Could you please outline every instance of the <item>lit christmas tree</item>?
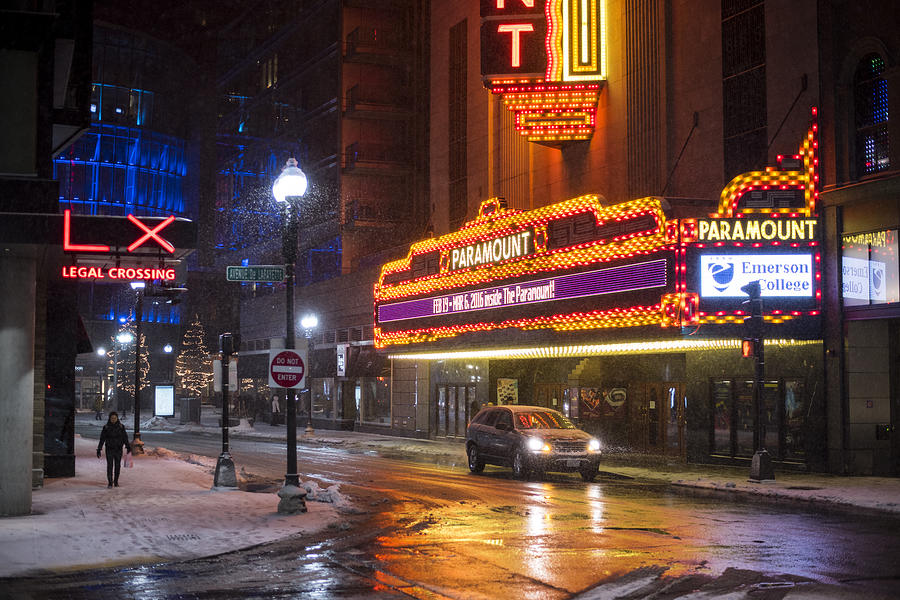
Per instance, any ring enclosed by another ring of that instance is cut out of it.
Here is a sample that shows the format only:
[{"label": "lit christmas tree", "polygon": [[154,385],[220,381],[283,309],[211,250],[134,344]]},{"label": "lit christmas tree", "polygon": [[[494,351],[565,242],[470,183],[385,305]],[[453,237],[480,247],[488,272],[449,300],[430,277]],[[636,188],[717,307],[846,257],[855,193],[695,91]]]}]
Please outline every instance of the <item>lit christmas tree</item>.
[{"label": "lit christmas tree", "polygon": [[[110,342],[110,349],[106,354],[108,358],[107,367],[108,377],[116,381],[120,401],[127,403],[127,399],[133,399],[135,387],[134,375],[135,371],[135,345],[136,325],[130,318],[126,323],[122,324]],[[149,352],[145,335],[141,333],[141,349],[140,372],[142,387],[146,384],[150,368],[149,359]],[[132,339],[127,342],[119,342],[118,338],[124,334],[129,334]]]},{"label": "lit christmas tree", "polygon": [[204,329],[196,313],[194,319],[186,331],[183,337],[180,350],[175,363],[175,370],[182,393],[188,393],[196,397],[200,397],[202,393],[206,391],[209,383],[213,379],[212,362],[204,342],[205,334]]}]

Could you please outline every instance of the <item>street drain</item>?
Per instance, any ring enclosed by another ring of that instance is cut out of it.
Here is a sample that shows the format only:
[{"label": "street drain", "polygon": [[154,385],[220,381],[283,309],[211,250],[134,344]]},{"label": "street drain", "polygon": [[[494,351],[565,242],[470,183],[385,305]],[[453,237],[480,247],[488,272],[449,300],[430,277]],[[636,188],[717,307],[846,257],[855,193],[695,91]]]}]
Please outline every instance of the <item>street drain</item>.
[{"label": "street drain", "polygon": [[783,581],[779,582],[763,582],[756,584],[753,586],[755,589],[764,590],[774,589],[791,588],[795,587],[795,582]]},{"label": "street drain", "polygon": [[820,490],[824,488],[809,486],[789,486],[785,489],[794,490],[811,491]]},{"label": "street drain", "polygon": [[194,534],[169,534],[165,537],[170,541],[192,541],[201,539],[198,535]]}]

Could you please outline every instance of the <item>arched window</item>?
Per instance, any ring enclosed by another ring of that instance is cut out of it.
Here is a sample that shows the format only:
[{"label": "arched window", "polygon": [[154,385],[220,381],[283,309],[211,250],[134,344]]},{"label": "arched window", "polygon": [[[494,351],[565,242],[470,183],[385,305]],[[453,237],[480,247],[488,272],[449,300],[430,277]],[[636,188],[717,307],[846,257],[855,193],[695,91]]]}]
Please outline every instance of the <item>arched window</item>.
[{"label": "arched window", "polygon": [[865,56],[858,65],[854,79],[854,94],[856,137],[856,154],[857,174],[861,176],[884,171],[890,168],[890,142],[888,132],[888,94],[887,83],[883,76],[885,65],[882,56],[873,53]]}]

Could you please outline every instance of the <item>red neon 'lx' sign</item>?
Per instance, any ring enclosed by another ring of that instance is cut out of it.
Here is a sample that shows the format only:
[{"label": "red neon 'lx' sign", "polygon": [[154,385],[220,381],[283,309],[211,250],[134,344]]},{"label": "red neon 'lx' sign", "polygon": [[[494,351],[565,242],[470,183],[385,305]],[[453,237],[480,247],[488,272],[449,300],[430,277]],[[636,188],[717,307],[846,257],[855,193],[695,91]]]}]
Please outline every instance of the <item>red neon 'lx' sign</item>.
[{"label": "red neon 'lx' sign", "polygon": [[[151,229],[131,214],[126,217],[145,233],[128,246],[128,251],[133,252],[139,247],[152,238],[163,248],[170,253],[175,253],[175,247],[158,234],[176,218],[171,215]],[[71,244],[71,211],[67,209],[64,214],[63,249],[67,251],[98,252],[110,252],[110,247],[106,245],[94,244]]]}]

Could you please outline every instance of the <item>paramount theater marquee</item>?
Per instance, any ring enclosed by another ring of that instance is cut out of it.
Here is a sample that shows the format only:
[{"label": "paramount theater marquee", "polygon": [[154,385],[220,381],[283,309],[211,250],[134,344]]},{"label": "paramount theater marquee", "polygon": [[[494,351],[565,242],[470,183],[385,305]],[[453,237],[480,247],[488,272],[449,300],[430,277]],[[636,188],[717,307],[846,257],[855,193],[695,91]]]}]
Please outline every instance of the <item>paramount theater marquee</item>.
[{"label": "paramount theater marquee", "polygon": [[381,347],[413,345],[463,337],[491,342],[482,334],[507,330],[583,331],[640,327],[675,328],[744,323],[742,286],[751,281],[760,281],[766,322],[772,325],[818,317],[821,309],[820,227],[816,217],[817,191],[817,128],[814,122],[796,156],[779,156],[776,166],[735,177],[721,193],[718,211],[706,218],[667,219],[662,199],[650,197],[609,206],[591,194],[530,211],[510,210],[500,198],[483,202],[477,217],[458,231],[413,244],[407,257],[384,265],[374,290],[376,346]]}]

